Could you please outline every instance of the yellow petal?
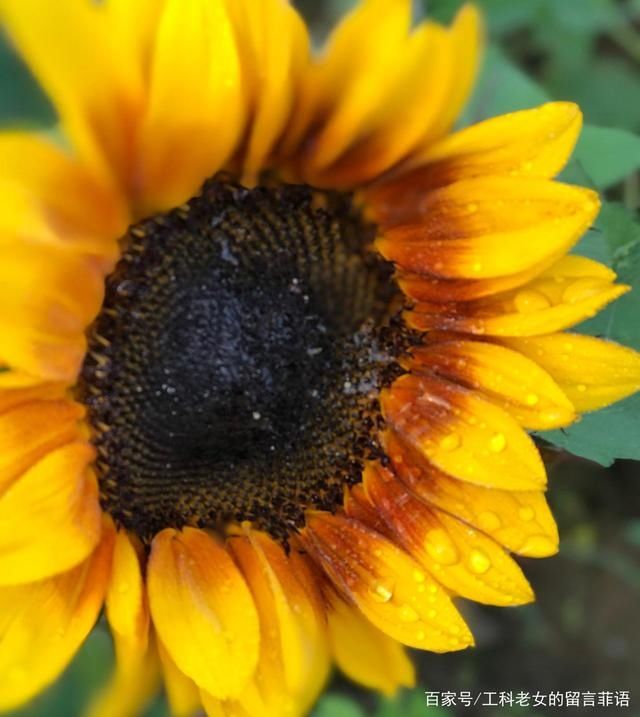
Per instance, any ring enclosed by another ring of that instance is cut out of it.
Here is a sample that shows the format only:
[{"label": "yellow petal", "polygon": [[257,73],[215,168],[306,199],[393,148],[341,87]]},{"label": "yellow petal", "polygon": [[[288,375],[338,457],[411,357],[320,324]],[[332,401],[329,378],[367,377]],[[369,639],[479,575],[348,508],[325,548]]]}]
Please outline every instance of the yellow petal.
[{"label": "yellow petal", "polygon": [[96,173],[112,186],[125,184],[129,170],[131,126],[135,112],[140,108],[141,78],[130,63],[123,63],[109,33],[102,6],[85,0],[67,0],[61,3],[52,3],[47,0],[0,0],[0,17],[20,52],[55,105],[67,134],[82,157]]},{"label": "yellow petal", "polygon": [[[11,370],[0,371],[0,416],[8,411],[21,405],[34,402],[60,399],[64,397],[67,387],[64,383],[44,382],[24,372]],[[3,479],[0,477],[0,492],[2,489]],[[0,417],[0,426],[3,424]],[[3,471],[0,467],[0,476]],[[2,431],[0,427],[0,435]],[[4,440],[0,437],[0,441]]]},{"label": "yellow petal", "polygon": [[552,334],[538,337],[502,339],[502,342],[523,354],[544,368],[560,385],[579,412],[596,410],[622,399],[640,390],[640,353],[610,341],[574,334]]},{"label": "yellow petal", "polygon": [[161,662],[167,698],[173,717],[193,717],[194,713],[201,707],[200,693],[194,682],[179,670],[162,644],[158,642],[158,650]]},{"label": "yellow petal", "polygon": [[66,400],[58,401],[32,400],[0,414],[0,494],[20,475],[35,463],[55,449],[80,438],[78,422],[84,415],[84,410],[80,405]]},{"label": "yellow petal", "polygon": [[568,425],[576,419],[574,407],[563,391],[547,372],[536,363],[516,351],[509,350],[504,347],[478,341],[456,339],[433,343],[413,350],[409,364],[415,372],[429,371],[467,387],[481,392],[510,413],[524,427],[534,430],[547,430]]},{"label": "yellow petal", "polygon": [[510,275],[525,271],[558,254],[567,252],[591,224],[597,213],[599,206],[597,194],[586,189],[538,179],[514,179],[507,177],[483,177],[459,182],[425,194],[417,207],[414,223],[403,224],[387,229],[375,245],[385,258],[398,264],[403,270],[453,279],[462,278],[486,279]]},{"label": "yellow petal", "polygon": [[324,513],[308,514],[305,535],[312,554],[345,598],[355,603],[367,619],[388,636],[406,645],[438,652],[462,649],[474,643],[473,639],[465,623],[448,596],[408,555],[381,535],[350,518]]},{"label": "yellow petal", "polygon": [[484,30],[483,19],[478,9],[473,4],[467,4],[460,10],[455,18],[450,31],[451,35],[451,42],[454,49],[454,66],[453,73],[454,81],[451,82],[449,95],[437,122],[423,138],[424,146],[430,145],[435,138],[443,135],[448,132],[466,103],[472,90],[479,68],[484,46]]},{"label": "yellow petal", "polygon": [[383,413],[389,425],[408,443],[439,469],[458,479],[481,485],[512,490],[525,490],[542,489],[546,484],[546,476],[543,464],[535,445],[514,419],[503,410],[475,393],[434,377],[406,375],[396,380],[391,388],[383,391],[380,399]]},{"label": "yellow petal", "polygon": [[363,475],[366,494],[391,528],[396,541],[414,557],[437,581],[454,594],[483,603],[502,606],[528,603],[533,600],[533,593],[520,568],[495,541],[444,512],[431,508],[407,491],[392,473],[378,464],[370,464]]},{"label": "yellow petal", "polygon": [[124,670],[130,662],[136,664],[140,662],[140,658],[147,652],[149,629],[149,613],[139,554],[140,547],[134,546],[132,539],[123,528],[116,533],[111,575],[106,600],[106,610],[108,619],[114,638],[117,660]]},{"label": "yellow petal", "polygon": [[[307,175],[328,166],[356,139],[366,133],[374,116],[384,104],[389,88],[394,86],[398,73],[397,57],[406,45],[410,22],[411,9],[409,0],[400,0],[390,3],[385,0],[364,0],[342,22],[333,33],[328,47],[311,78],[316,87],[317,99],[314,114],[326,108],[328,115],[314,140],[312,152],[305,162]],[[300,108],[304,116],[306,109]]]},{"label": "yellow petal", "polygon": [[503,175],[540,178],[553,178],[564,167],[574,148],[582,125],[582,113],[577,105],[567,102],[552,102],[536,108],[511,113],[489,119],[450,135],[428,147],[412,159],[411,165],[423,165],[414,178],[425,190],[464,179],[487,175]]},{"label": "yellow petal", "polygon": [[297,579],[287,557],[281,547],[265,534],[245,528],[244,535],[231,537],[229,546],[245,577],[253,596],[260,620],[261,630],[260,655],[255,681],[261,700],[276,714],[284,712],[286,705],[297,702],[304,693],[317,660],[317,652],[322,649],[321,626],[318,622],[315,610],[304,588]]},{"label": "yellow petal", "polygon": [[244,181],[249,184],[254,183],[289,120],[298,87],[309,62],[309,39],[306,25],[293,7],[279,0],[226,0],[229,12],[233,19],[242,58],[242,75],[248,91],[248,99],[252,113],[250,132],[243,161]]},{"label": "yellow petal", "polygon": [[82,361],[86,344],[84,332],[99,310],[104,292],[103,275],[98,266],[89,259],[59,250],[42,247],[36,251],[28,245],[16,245],[4,254],[0,269],[0,283],[4,292],[0,310],[0,330],[2,337],[2,356],[12,367],[45,379],[74,381]]},{"label": "yellow petal", "polygon": [[449,96],[451,85],[455,80],[453,73],[455,58],[451,34],[437,23],[424,22],[407,39],[406,45],[397,57],[398,66],[395,81],[388,87],[385,102],[371,118],[367,135],[353,145],[330,167],[317,174],[317,181],[324,186],[341,187],[354,186],[376,178],[410,153],[439,121],[439,116]]},{"label": "yellow petal", "polygon": [[443,304],[418,303],[414,311],[406,316],[411,327],[421,330],[440,329],[503,337],[526,337],[556,332],[592,317],[605,306],[631,289],[626,285],[611,285],[616,275],[605,266],[586,258],[572,255],[563,258],[540,275],[523,286],[498,295],[474,301]]},{"label": "yellow petal", "polygon": [[121,197],[98,182],[79,161],[69,156],[53,144],[31,133],[10,132],[0,135],[0,232],[3,243],[18,239],[33,242],[41,242],[97,254],[112,262],[117,254],[117,238],[123,234],[129,221],[127,210]]},{"label": "yellow petal", "polygon": [[370,689],[376,689],[388,696],[395,694],[400,687],[412,687],[415,683],[414,668],[402,645],[379,630],[363,616],[361,612],[336,596],[331,599],[328,614],[329,633],[334,657],[339,668],[352,680]]},{"label": "yellow petal", "polygon": [[417,452],[405,444],[394,434],[388,431],[383,435],[383,445],[392,462],[395,474],[413,493],[426,503],[451,515],[480,530],[511,551],[529,557],[544,557],[555,554],[558,549],[558,531],[542,491],[515,491],[486,488],[451,478],[430,464]]},{"label": "yellow petal", "polygon": [[[247,684],[257,664],[259,643],[259,623],[253,599],[239,571],[224,548],[202,531],[186,527],[182,532],[167,528],[155,537],[148,563],[148,586],[151,614],[160,639],[179,669],[212,695],[222,698],[238,696]],[[211,669],[216,665],[224,665],[224,670]]]},{"label": "yellow petal", "polygon": [[151,63],[150,91],[149,102],[141,133],[141,176],[138,188],[138,209],[141,214],[149,214],[179,206],[195,194],[205,180],[217,171],[231,155],[243,131],[245,111],[237,46],[232,26],[223,0],[193,0],[186,4],[181,0],[166,0],[164,11],[160,20]]},{"label": "yellow petal", "polygon": [[89,559],[72,570],[52,578],[26,585],[0,588],[0,708],[4,710],[12,709],[24,703],[56,679],[69,662],[94,625],[103,602],[110,567],[113,533],[110,523],[106,521],[101,543]]},{"label": "yellow petal", "polygon": [[55,450],[37,463],[10,487],[0,499],[0,584],[9,585],[35,581],[66,571],[84,560],[94,548],[100,537],[101,515],[96,478],[87,471],[95,453],[88,444],[75,443]]}]

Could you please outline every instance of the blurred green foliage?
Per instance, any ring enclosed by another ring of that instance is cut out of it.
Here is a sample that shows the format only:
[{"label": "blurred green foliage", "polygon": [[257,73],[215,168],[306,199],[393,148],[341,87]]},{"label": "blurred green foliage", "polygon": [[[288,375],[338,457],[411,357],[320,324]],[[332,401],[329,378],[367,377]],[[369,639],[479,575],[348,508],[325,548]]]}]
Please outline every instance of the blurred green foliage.
[{"label": "blurred green foliage", "polygon": [[[481,689],[633,689],[640,673],[640,624],[637,608],[640,591],[640,504],[637,463],[619,461],[608,471],[552,448],[546,452],[551,466],[551,502],[562,532],[561,557],[539,563],[524,561],[539,597],[537,604],[513,611],[462,605],[479,643],[475,650],[449,655],[416,655],[420,684],[442,690]],[[635,290],[579,329],[640,348],[640,226],[637,215],[640,199],[640,0],[475,0],[486,15],[490,43],[477,88],[461,120],[462,125],[513,110],[535,106],[550,99],[574,100],[582,107],[587,125],[563,180],[599,189],[605,204],[594,229],[581,241],[577,251],[610,264]],[[640,398],[633,398],[585,418],[567,430],[544,434],[545,439],[558,447],[608,466],[617,458],[640,458]],[[13,717],[75,717],[106,681],[113,662],[111,641],[103,624],[98,626],[60,681]],[[0,34],[0,126],[46,128],[55,124],[55,113],[25,67]],[[377,698],[337,677],[330,692],[322,698],[312,717],[440,717],[452,711],[426,707],[422,687],[391,700]],[[298,0],[319,38],[323,38],[338,16],[354,3],[350,0]],[[465,0],[428,0],[416,3],[417,13],[448,22]],[[168,717],[166,704],[161,700],[150,706],[146,717]],[[484,711],[488,717],[510,714],[511,710]],[[528,717],[536,712],[520,709],[512,713]]]}]

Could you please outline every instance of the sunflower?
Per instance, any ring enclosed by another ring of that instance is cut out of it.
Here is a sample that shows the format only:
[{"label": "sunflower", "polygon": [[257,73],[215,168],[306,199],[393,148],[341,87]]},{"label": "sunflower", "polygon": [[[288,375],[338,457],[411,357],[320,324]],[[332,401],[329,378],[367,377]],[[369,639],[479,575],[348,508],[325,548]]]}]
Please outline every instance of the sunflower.
[{"label": "sunflower", "polygon": [[568,252],[595,219],[599,200],[593,192],[553,181],[574,147],[582,120],[577,106],[559,102],[493,119],[450,133],[476,75],[482,34],[477,10],[468,5],[448,28],[429,21],[413,26],[409,0],[364,0],[340,23],[319,55],[312,52],[305,24],[284,0],[0,0],[3,26],[57,108],[63,141],[26,131],[0,135],[0,223],[2,239],[0,337],[0,710],[20,705],[57,678],[104,609],[114,640],[118,665],[111,682],[92,708],[92,715],[135,715],[163,681],[174,716],[187,717],[202,708],[211,716],[305,715],[335,662],[353,680],[386,693],[413,682],[413,673],[403,645],[442,653],[474,644],[457,598],[504,606],[532,601],[532,590],[510,553],[539,558],[556,553],[559,537],[545,499],[545,467],[527,430],[559,428],[638,389],[640,358],[630,350],[592,337],[562,332],[626,292],[607,267]]}]

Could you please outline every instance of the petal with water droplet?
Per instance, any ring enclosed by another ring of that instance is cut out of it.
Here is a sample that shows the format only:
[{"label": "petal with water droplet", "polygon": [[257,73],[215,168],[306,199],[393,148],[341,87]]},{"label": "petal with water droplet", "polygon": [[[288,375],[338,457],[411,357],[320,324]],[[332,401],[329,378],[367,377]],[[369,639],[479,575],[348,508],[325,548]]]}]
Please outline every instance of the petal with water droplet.
[{"label": "petal with water droplet", "polygon": [[[429,505],[413,495],[398,481],[392,472],[376,464],[370,464],[365,471],[364,477],[365,489],[372,502],[382,514],[393,531],[395,540],[403,547],[446,588],[455,594],[487,604],[508,605],[528,603],[533,599],[533,593],[519,566],[512,560],[500,545],[480,531],[474,530],[461,521]],[[446,539],[447,552],[456,558],[444,560],[442,554],[432,549],[434,532],[440,541]]]},{"label": "petal with water droplet", "polygon": [[[558,549],[558,530],[542,491],[515,491],[486,488],[451,478],[426,461],[417,451],[401,441],[398,436],[388,431],[383,437],[385,448],[391,459],[395,474],[414,494],[427,504],[456,518],[486,534],[498,543],[513,552],[530,557],[544,557],[555,554]],[[521,510],[526,510],[526,518],[522,518]]]},{"label": "petal with water droplet", "polygon": [[584,335],[560,333],[537,337],[502,339],[502,342],[534,361],[552,376],[570,399],[578,411],[589,411],[601,408],[626,397],[640,390],[640,353],[610,341]]},{"label": "petal with water droplet", "polygon": [[[405,375],[396,380],[392,386],[382,392],[380,400],[384,417],[392,428],[433,464],[453,477],[481,485],[516,490],[542,489],[546,483],[545,470],[535,445],[513,418],[505,411],[474,392],[432,376]],[[459,445],[453,450],[446,450],[442,445],[442,435],[460,435]],[[500,451],[495,451],[496,435],[500,435]]]},{"label": "petal with water droplet", "polygon": [[[572,403],[551,376],[532,359],[502,346],[485,342],[456,339],[433,342],[413,350],[411,359],[407,362],[409,367],[418,372],[427,370],[472,389],[480,391],[509,412],[524,427],[533,430],[544,430],[566,426],[576,419]],[[503,442],[499,439],[494,438],[494,446]]]},{"label": "petal with water droplet", "polygon": [[[417,303],[413,310],[406,314],[407,323],[414,328],[425,331],[437,329],[500,337],[527,337],[551,333],[564,329],[593,316],[606,305],[629,291],[630,287],[623,285],[614,285],[615,274],[605,266],[584,257],[570,255],[564,257],[523,286],[496,295],[465,302],[436,303],[432,301]],[[531,302],[531,292],[544,298],[544,302]],[[527,292],[528,300],[522,301],[523,292]]]},{"label": "petal with water droplet", "polygon": [[[344,516],[321,513],[310,513],[307,518],[305,538],[313,556],[345,598],[354,602],[362,612],[377,628],[405,645],[440,652],[464,648],[474,642],[465,623],[447,595],[438,584],[423,574],[424,580],[416,580],[416,574],[421,574],[420,566],[402,550],[381,535],[354,520]],[[407,606],[416,612],[416,619],[407,620]],[[451,643],[452,636],[456,638],[456,644]]]}]

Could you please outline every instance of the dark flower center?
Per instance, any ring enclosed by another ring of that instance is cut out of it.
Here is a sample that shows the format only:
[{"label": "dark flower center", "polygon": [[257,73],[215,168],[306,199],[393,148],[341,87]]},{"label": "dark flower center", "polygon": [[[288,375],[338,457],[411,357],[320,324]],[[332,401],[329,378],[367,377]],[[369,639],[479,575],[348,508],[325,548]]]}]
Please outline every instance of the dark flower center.
[{"label": "dark flower center", "polygon": [[79,392],[87,407],[99,456],[97,466],[104,508],[120,523],[147,539],[163,527],[189,525],[222,529],[229,521],[250,520],[282,539],[302,524],[306,508],[333,509],[342,501],[343,486],[358,481],[363,461],[377,454],[378,392],[397,372],[396,358],[409,341],[397,318],[397,294],[388,268],[371,249],[375,228],[363,220],[348,196],[291,185],[251,189],[214,179],[188,205],[130,228],[124,255],[107,282],[103,309],[92,327]]}]

